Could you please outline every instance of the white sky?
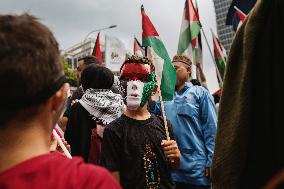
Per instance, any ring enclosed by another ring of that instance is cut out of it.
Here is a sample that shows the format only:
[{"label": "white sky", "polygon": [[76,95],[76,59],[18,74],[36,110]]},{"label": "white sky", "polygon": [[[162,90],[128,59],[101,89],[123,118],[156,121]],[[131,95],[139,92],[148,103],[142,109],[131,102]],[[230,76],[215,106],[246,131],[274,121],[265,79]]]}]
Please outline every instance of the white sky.
[{"label": "white sky", "polygon": [[[175,55],[177,49],[179,33],[185,0],[0,0],[0,14],[13,13],[19,13],[28,12],[40,18],[42,22],[48,26],[52,30],[60,45],[60,49],[65,49],[79,42],[83,41],[85,37],[90,31],[110,26],[111,25],[117,25],[117,28],[106,30],[101,32],[101,37],[104,37],[104,34],[115,36],[121,39],[125,44],[128,50],[132,51],[133,45],[133,36],[135,35],[141,43],[142,31],[140,9],[141,4],[143,4],[146,12],[154,25],[166,47],[171,58]],[[216,33],[216,24],[213,0],[197,0],[201,22],[212,50],[212,40],[210,28]],[[204,69],[209,89],[211,93],[217,90],[218,86],[213,62],[208,49],[203,39],[203,58]],[[95,33],[90,37],[96,37]]]}]

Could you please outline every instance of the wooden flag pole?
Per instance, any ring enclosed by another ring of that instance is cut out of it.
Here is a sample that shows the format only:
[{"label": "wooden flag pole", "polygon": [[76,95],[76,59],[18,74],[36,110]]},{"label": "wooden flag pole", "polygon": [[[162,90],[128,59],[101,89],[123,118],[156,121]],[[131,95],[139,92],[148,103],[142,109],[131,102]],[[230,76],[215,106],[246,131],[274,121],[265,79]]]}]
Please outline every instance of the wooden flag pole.
[{"label": "wooden flag pole", "polygon": [[[166,133],[167,140],[170,140],[169,132],[167,123],[166,116],[164,108],[164,104],[162,98],[160,87],[160,82],[161,81],[157,80],[158,89],[158,93],[161,106],[162,114],[164,122],[164,125]],[[157,74],[157,72],[155,69],[155,74]]]},{"label": "wooden flag pole", "polygon": [[[170,140],[168,125],[167,123],[166,116],[164,108],[164,104],[162,98],[160,86],[161,86],[160,81],[161,80],[157,79],[157,71],[155,68],[155,72],[157,83],[157,90],[159,98],[159,99],[161,106],[162,113],[164,124],[165,129],[166,133],[166,136],[167,140]],[[150,51],[148,54],[148,49],[149,51],[148,47],[144,47],[146,48],[146,56],[150,55],[150,59],[154,62],[153,57],[151,50]]]}]

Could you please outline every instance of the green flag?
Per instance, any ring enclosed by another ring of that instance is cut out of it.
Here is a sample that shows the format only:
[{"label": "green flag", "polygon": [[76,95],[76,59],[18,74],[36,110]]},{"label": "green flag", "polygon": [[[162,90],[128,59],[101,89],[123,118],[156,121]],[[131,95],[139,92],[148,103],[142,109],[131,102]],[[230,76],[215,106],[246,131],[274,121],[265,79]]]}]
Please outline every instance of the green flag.
[{"label": "green flag", "polygon": [[173,95],[175,90],[176,78],[176,73],[174,68],[171,62],[171,60],[165,47],[163,43],[159,37],[159,35],[156,30],[149,18],[146,14],[144,10],[143,6],[141,7],[142,21],[142,30],[143,28],[142,36],[143,42],[142,40],[142,45],[147,48],[147,57],[148,57],[152,60],[154,65],[157,72],[156,78],[158,79],[161,84],[160,89],[161,89],[162,97],[163,101],[169,101],[173,99]]}]

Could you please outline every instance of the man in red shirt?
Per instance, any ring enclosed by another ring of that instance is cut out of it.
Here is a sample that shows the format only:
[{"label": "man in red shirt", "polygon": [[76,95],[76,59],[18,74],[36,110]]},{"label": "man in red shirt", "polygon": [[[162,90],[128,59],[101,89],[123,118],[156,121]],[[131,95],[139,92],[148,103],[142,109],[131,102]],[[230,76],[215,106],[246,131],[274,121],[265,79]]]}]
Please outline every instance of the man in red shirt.
[{"label": "man in red shirt", "polygon": [[18,16],[14,15],[0,15],[0,88],[6,92],[0,92],[0,189],[21,188],[26,189],[37,188],[77,188],[99,188],[118,189],[120,188],[105,169],[95,166],[84,164],[81,158],[68,159],[58,153],[49,153],[50,142],[50,138],[53,128],[63,111],[66,98],[67,87],[63,71],[63,67],[60,61],[60,54],[57,42],[48,28],[42,24],[34,17],[27,14]]}]

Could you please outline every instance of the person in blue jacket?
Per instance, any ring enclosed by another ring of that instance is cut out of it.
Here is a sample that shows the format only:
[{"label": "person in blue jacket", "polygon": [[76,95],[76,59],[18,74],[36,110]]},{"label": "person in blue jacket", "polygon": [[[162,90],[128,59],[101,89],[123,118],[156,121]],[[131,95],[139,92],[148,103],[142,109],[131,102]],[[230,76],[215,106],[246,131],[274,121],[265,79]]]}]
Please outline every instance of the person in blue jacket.
[{"label": "person in blue jacket", "polygon": [[[215,135],[217,127],[217,118],[215,105],[212,97],[207,90],[203,87],[195,85],[195,86],[187,82],[191,75],[191,60],[187,57],[183,55],[176,55],[173,59],[173,63],[176,70],[177,77],[176,84],[176,90],[174,94],[174,99],[171,101],[164,102],[164,105],[167,118],[171,123],[177,143],[181,152],[181,162],[178,171],[172,173],[172,178],[176,183],[176,189],[197,189],[202,188],[206,189],[211,187],[210,176],[210,170],[215,143]],[[158,114],[161,112],[160,103],[156,103],[152,108],[152,112]]]}]

